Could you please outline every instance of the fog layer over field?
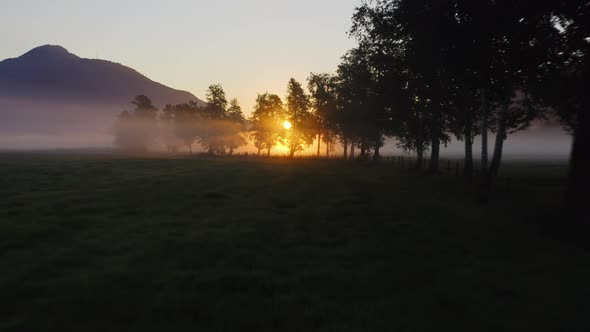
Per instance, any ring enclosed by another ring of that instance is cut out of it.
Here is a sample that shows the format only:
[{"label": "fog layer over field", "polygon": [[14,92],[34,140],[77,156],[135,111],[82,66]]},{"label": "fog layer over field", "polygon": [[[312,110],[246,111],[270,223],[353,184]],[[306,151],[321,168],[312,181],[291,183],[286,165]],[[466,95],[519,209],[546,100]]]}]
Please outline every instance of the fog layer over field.
[{"label": "fog layer over field", "polygon": [[[111,148],[114,140],[113,129],[116,118],[120,111],[130,108],[126,105],[96,105],[92,107],[75,105],[75,103],[64,104],[50,103],[41,110],[35,101],[25,101],[1,100],[0,105],[0,149],[8,150],[56,149]],[[508,136],[505,147],[505,158],[548,159],[568,159],[571,146],[571,136],[558,125],[548,125],[536,122],[528,130]],[[443,156],[460,158],[464,155],[463,142],[453,141],[443,151]],[[404,153],[397,148],[395,139],[387,139],[382,151],[383,155],[399,154]],[[247,146],[237,149],[237,153],[253,153],[257,151],[251,143]],[[317,154],[317,141],[301,154]],[[273,154],[287,154],[287,149],[281,145],[273,149]],[[478,154],[480,143],[479,137],[475,140],[474,153]],[[343,153],[341,147],[337,146],[331,155]],[[204,151],[199,145],[195,143],[194,152]],[[490,147],[494,145],[494,134],[490,133]],[[321,154],[325,156],[325,144],[321,143]],[[154,147],[157,151],[160,147],[156,143]]]},{"label": "fog layer over field", "polygon": [[91,106],[74,103],[45,102],[41,103],[34,100],[10,99],[2,98],[0,102],[0,149],[48,149],[71,148],[112,147],[113,137],[112,127],[118,113],[127,106],[121,105],[95,105]]}]

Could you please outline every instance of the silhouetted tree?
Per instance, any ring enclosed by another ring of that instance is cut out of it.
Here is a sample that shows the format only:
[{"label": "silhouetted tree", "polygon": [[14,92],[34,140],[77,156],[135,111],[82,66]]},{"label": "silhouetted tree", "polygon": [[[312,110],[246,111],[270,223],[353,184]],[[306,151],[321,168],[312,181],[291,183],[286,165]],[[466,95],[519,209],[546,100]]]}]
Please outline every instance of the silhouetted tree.
[{"label": "silhouetted tree", "polygon": [[247,144],[244,134],[247,130],[247,122],[242,112],[242,109],[237,99],[230,99],[229,107],[227,111],[227,128],[226,141],[225,145],[229,148],[229,154],[232,155],[235,149],[236,149]]},{"label": "silhouetted tree", "polygon": [[224,90],[220,84],[214,84],[209,86],[206,94],[207,100],[207,104],[204,108],[200,109],[201,119],[203,123],[199,135],[199,142],[207,151],[211,155],[216,153],[223,154],[225,153],[226,146],[223,144],[227,134],[226,122],[224,120],[227,115],[227,106],[228,104]]},{"label": "silhouetted tree", "polygon": [[318,141],[317,156],[320,157],[320,144],[322,140],[327,144],[326,155],[329,156],[329,152],[332,151],[335,139],[335,132],[337,132],[337,121],[336,117],[338,109],[337,100],[337,86],[335,77],[329,74],[319,74],[311,73],[308,79],[308,89],[310,92],[310,99],[316,121]]},{"label": "silhouetted tree", "polygon": [[588,109],[590,108],[590,95],[587,90],[590,85],[590,66],[588,60],[590,56],[590,6],[587,0],[570,0],[533,3],[532,9],[538,20],[535,30],[537,34],[533,46],[537,46],[538,51],[534,53],[539,57],[537,69],[541,70],[534,93],[535,97],[541,100],[544,105],[548,105],[557,110],[568,130],[573,133],[573,139],[566,197],[566,206],[572,220],[576,222],[588,225],[589,206],[587,200],[590,189],[590,159],[587,155],[590,150],[590,117]]},{"label": "silhouetted tree", "polygon": [[342,59],[342,63],[339,65],[337,78],[338,86],[338,100],[341,116],[340,120],[341,124],[340,129],[346,143],[350,143],[352,147],[357,146],[361,149],[360,158],[366,159],[370,150],[376,151],[374,156],[378,156],[378,152],[384,143],[384,137],[387,127],[387,118],[384,107],[377,93],[377,81],[369,62],[368,55],[362,48],[350,50]]},{"label": "silhouetted tree", "polygon": [[[402,63],[406,72],[405,76],[416,82],[415,86],[423,105],[421,118],[430,135],[431,154],[429,172],[438,172],[440,145],[448,139],[445,132],[448,121],[444,109],[446,102],[447,88],[445,80],[447,76],[446,60],[448,56],[448,43],[440,36],[448,34],[449,11],[452,7],[450,3],[431,0],[419,0],[415,1],[401,0],[383,0],[365,4],[358,8],[353,18],[352,34],[358,38],[365,49],[374,54],[387,56],[386,58],[394,59],[393,63]],[[377,71],[385,71],[377,67]]]},{"label": "silhouetted tree", "polygon": [[422,170],[424,162],[424,153],[429,150],[430,142],[430,133],[425,123],[424,107],[423,102],[419,97],[415,96],[406,107],[400,110],[396,114],[396,118],[399,122],[399,127],[397,133],[398,142],[397,146],[405,152],[416,152],[417,161],[415,167]]},{"label": "silhouetted tree", "polygon": [[287,99],[286,115],[288,120],[292,126],[286,133],[286,142],[289,149],[289,156],[293,157],[296,152],[303,151],[305,147],[311,145],[313,142],[316,130],[314,124],[314,120],[309,110],[310,103],[309,98],[302,88],[301,84],[291,77],[288,84],[286,101]]},{"label": "silhouetted tree", "polygon": [[[496,131],[499,139],[494,148],[493,168],[483,177],[489,179],[495,176],[501,159],[502,145],[507,134],[526,127],[542,109],[534,107],[512,107],[512,97],[519,91],[530,100],[529,87],[531,80],[538,76],[538,31],[549,28],[543,22],[549,16],[537,10],[538,5],[531,1],[489,1],[384,0],[365,3],[358,8],[353,19],[352,34],[356,36],[373,59],[372,66],[378,75],[405,77],[408,85],[414,87],[410,97],[421,100],[420,120],[427,131],[431,142],[431,161],[428,170],[437,172],[440,146],[448,141],[450,132],[466,141],[466,174],[471,173],[471,146],[476,118],[475,101],[478,95],[481,103],[482,163],[485,171],[487,163],[487,130]],[[393,66],[398,66],[398,70],[388,70]]]},{"label": "silhouetted tree", "polygon": [[250,136],[253,141],[255,146],[258,150],[258,156],[261,150],[266,149],[269,157],[272,148],[284,140],[284,129],[282,124],[286,117],[283,104],[279,96],[273,94],[265,93],[257,96],[255,107],[250,119]]},{"label": "silhouetted tree", "polygon": [[214,84],[209,86],[206,95],[206,99],[208,104],[204,111],[206,113],[208,118],[215,119],[219,119],[224,117],[227,109],[228,103],[225,92],[221,84]]}]

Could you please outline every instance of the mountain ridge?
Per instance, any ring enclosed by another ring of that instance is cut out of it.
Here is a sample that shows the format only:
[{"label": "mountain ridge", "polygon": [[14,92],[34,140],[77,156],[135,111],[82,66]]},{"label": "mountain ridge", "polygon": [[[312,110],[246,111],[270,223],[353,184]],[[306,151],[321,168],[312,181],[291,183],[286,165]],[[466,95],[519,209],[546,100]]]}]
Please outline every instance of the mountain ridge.
[{"label": "mountain ridge", "polygon": [[134,69],[125,65],[107,60],[83,58],[69,52],[65,47],[54,45],[45,45],[35,48],[16,58],[6,59],[0,62],[0,97],[23,98],[48,98],[52,100],[85,100],[103,104],[118,104],[131,101],[135,95],[143,94],[151,98],[155,104],[161,107],[167,104],[182,103],[191,100],[198,102],[203,102],[189,92],[172,88],[150,79]]}]

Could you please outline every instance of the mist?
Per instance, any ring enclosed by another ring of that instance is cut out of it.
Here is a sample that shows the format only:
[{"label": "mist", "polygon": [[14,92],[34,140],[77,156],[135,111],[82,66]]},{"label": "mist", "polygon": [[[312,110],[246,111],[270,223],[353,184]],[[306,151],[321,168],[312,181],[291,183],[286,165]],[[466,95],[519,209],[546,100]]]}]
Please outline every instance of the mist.
[{"label": "mist", "polygon": [[[112,148],[115,139],[113,129],[117,115],[128,106],[96,105],[91,107],[69,103],[46,103],[41,109],[35,101],[12,100],[1,100],[0,105],[0,150],[76,149],[95,148],[107,149]],[[558,125],[537,122],[526,130],[507,136],[504,154],[506,159],[568,160],[573,137]],[[464,143],[454,140],[441,150],[442,157],[461,158],[464,154]],[[407,155],[397,147],[395,138],[387,138],[382,151],[382,155]],[[246,153],[251,154],[258,151],[250,141],[246,146],[238,148],[235,152],[242,154]],[[317,155],[317,141],[297,155]],[[272,149],[272,154],[283,155],[288,154],[288,149],[282,145]],[[163,142],[157,142],[149,148],[154,151],[166,151]],[[474,156],[479,156],[480,143],[479,135],[474,142]],[[330,152],[333,156],[342,154],[342,147],[338,143]],[[198,153],[206,151],[196,143],[192,151]],[[321,155],[326,155],[326,145],[322,142],[320,148]],[[490,132],[490,145],[494,144],[495,134]],[[187,147],[180,147],[178,152],[188,152]]]}]

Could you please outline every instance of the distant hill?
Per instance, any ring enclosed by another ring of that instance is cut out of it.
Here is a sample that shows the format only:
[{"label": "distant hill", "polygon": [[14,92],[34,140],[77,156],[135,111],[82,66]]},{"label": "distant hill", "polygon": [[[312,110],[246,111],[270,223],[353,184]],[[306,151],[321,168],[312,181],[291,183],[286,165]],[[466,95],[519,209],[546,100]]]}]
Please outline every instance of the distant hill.
[{"label": "distant hill", "polygon": [[0,61],[0,148],[45,147],[67,147],[104,146],[110,144],[110,131],[116,115],[125,108],[130,108],[130,102],[136,95],[143,94],[148,96],[157,106],[162,107],[166,104],[184,103],[190,100],[202,102],[191,93],[174,89],[153,81],[133,69],[117,63],[103,60],[81,58],[69,52],[61,46],[46,45],[34,49],[17,58]]},{"label": "distant hill", "polygon": [[156,104],[177,103],[186,102],[190,100],[198,101],[195,96],[188,92],[173,89],[149,79],[133,69],[117,63],[103,60],[81,58],[68,52],[64,47],[48,45],[36,48],[17,58],[4,60],[0,64],[0,97],[46,98],[57,100],[64,100],[91,101],[103,103],[116,103],[129,102],[135,95],[144,94],[150,97]]}]

